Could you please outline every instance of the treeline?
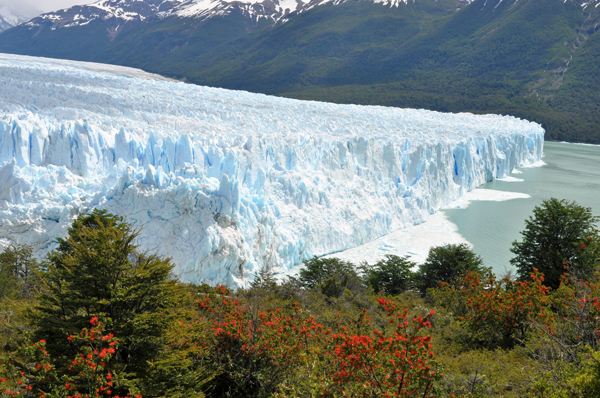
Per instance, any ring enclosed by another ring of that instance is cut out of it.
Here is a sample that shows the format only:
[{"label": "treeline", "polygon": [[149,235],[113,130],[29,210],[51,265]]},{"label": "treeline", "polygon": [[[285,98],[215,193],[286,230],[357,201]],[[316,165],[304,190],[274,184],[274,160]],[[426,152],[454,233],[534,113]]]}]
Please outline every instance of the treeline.
[{"label": "treeline", "polygon": [[418,266],[405,257],[389,256],[373,264],[354,265],[337,259],[314,258],[306,262],[297,277],[278,280],[267,270],[262,270],[248,287],[234,291],[230,288],[186,285],[173,279],[171,260],[139,251],[134,242],[139,232],[121,218],[99,210],[79,216],[55,250],[40,263],[33,258],[31,248],[12,244],[0,256],[0,397],[270,397],[433,397],[472,396],[597,397],[600,390],[600,237],[592,211],[571,202],[550,199],[534,209],[520,240],[512,244],[516,274],[498,278],[466,245],[449,245],[432,248],[426,261]]}]

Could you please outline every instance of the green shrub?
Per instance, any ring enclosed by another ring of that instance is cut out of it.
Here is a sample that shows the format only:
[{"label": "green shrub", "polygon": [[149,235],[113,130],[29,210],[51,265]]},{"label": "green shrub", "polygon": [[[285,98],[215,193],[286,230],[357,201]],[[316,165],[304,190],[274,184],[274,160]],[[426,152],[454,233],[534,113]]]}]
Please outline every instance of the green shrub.
[{"label": "green shrub", "polygon": [[545,285],[553,289],[557,289],[566,266],[570,267],[572,271],[585,278],[591,276],[600,261],[600,255],[596,246],[589,244],[597,241],[596,223],[599,217],[593,216],[590,208],[583,207],[574,202],[552,198],[534,208],[532,216],[525,221],[526,227],[521,233],[524,239],[520,242],[514,241],[510,250],[516,256],[510,261],[516,268],[520,279],[527,279],[535,267],[545,275]]},{"label": "green shrub", "polygon": [[452,244],[431,248],[426,260],[419,268],[415,277],[416,281],[416,285],[424,296],[428,289],[437,287],[439,283],[443,282],[453,284],[463,275],[468,272],[481,272],[485,271],[481,257],[477,255],[465,244]]},{"label": "green shrub", "polygon": [[412,288],[414,276],[412,270],[417,264],[408,260],[408,256],[402,257],[394,255],[386,255],[384,260],[379,261],[373,265],[366,264],[362,265],[363,277],[365,284],[369,285],[377,292],[384,292],[391,295],[396,295],[404,292]]}]

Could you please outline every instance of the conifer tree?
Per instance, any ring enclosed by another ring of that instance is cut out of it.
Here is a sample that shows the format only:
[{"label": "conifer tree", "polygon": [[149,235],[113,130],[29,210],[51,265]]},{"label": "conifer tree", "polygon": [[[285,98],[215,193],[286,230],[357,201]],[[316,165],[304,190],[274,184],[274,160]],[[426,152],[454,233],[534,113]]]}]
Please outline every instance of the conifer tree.
[{"label": "conifer tree", "polygon": [[50,254],[40,273],[41,287],[38,304],[32,318],[37,330],[37,339],[46,339],[48,350],[56,360],[59,367],[68,368],[68,359],[73,357],[78,348],[68,337],[77,333],[88,325],[92,317],[97,317],[107,323],[107,332],[112,333],[119,338],[118,360],[122,366],[122,374],[131,379],[143,378],[149,362],[157,359],[164,345],[165,335],[171,320],[169,309],[177,302],[179,295],[177,282],[169,278],[173,267],[170,260],[153,255],[139,252],[134,242],[138,234],[123,218],[95,209],[92,213],[80,215],[69,230],[67,238],[59,239],[59,247]]},{"label": "conifer tree", "polygon": [[7,297],[14,299],[22,299],[31,297],[37,282],[34,272],[38,265],[37,261],[33,256],[33,249],[29,246],[15,243],[8,246],[0,255],[0,298]]}]

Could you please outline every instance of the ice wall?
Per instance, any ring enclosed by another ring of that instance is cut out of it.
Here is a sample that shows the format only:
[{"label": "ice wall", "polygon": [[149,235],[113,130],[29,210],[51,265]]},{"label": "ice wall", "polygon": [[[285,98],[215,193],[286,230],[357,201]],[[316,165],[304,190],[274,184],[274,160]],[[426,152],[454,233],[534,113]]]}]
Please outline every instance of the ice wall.
[{"label": "ice wall", "polygon": [[515,118],[494,115],[448,114],[417,110],[307,102],[197,86],[167,80],[129,68],[0,54],[0,244],[16,241],[33,245],[40,254],[55,247],[55,239],[63,235],[76,214],[97,206],[125,216],[144,230],[138,241],[142,249],[155,250],[174,259],[177,275],[184,281],[241,284],[251,278],[260,267],[287,269],[314,255],[323,255],[365,243],[392,231],[421,222],[444,205],[486,181],[505,176],[516,167],[541,159],[544,131],[539,125]]}]

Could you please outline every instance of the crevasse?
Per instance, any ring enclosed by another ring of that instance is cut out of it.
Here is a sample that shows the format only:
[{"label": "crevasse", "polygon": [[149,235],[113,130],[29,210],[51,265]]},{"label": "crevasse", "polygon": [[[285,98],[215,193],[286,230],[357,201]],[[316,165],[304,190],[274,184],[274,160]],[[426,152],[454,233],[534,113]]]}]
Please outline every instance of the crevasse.
[{"label": "crevasse", "polygon": [[444,205],[487,181],[505,176],[515,168],[541,159],[544,130],[537,124],[507,116],[436,113],[431,111],[299,101],[243,92],[195,86],[168,80],[130,68],[0,54],[0,244],[16,241],[33,245],[40,255],[53,248],[77,213],[100,207],[124,216],[142,230],[138,243],[140,248],[173,257],[176,275],[184,281],[243,285],[262,267],[284,271],[315,255],[323,255],[360,245],[395,230],[421,222]]}]

